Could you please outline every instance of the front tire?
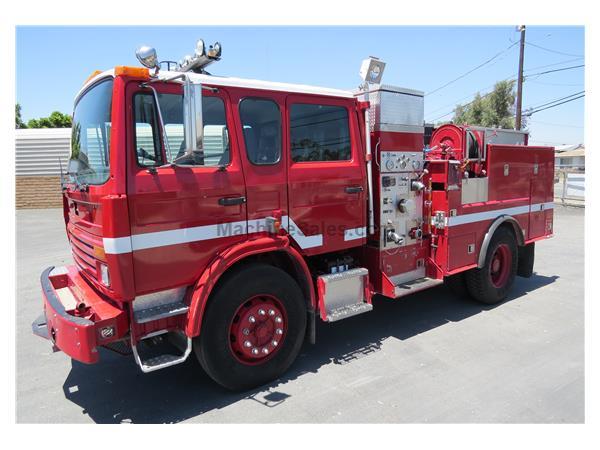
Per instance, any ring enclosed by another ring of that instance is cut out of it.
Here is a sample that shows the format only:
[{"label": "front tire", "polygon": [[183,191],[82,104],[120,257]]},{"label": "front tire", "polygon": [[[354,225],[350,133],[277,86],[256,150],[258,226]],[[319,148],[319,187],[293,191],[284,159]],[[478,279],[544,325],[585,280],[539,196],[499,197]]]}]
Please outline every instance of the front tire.
[{"label": "front tire", "polygon": [[259,386],[277,378],[286,371],[296,358],[301,348],[306,330],[306,302],[296,281],[289,274],[278,268],[261,263],[248,266],[243,266],[227,277],[211,298],[204,315],[201,334],[194,341],[194,351],[200,363],[208,375],[219,384],[231,390],[243,390]]},{"label": "front tire", "polygon": [[465,275],[468,291],[475,300],[487,304],[495,304],[504,300],[516,277],[518,259],[517,250],[517,244],[514,234],[508,228],[502,227],[495,232],[488,247],[484,266],[479,269],[471,269]]}]

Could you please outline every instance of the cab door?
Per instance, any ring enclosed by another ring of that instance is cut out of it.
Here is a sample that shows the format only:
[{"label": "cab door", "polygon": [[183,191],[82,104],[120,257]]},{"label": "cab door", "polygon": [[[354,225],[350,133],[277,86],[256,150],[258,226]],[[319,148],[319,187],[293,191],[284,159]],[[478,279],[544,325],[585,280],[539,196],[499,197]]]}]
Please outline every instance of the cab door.
[{"label": "cab door", "polygon": [[361,147],[356,113],[353,100],[324,97],[292,95],[287,98],[286,111],[289,142],[288,146],[289,158],[288,174],[289,206],[289,232],[301,249],[308,255],[337,251],[366,244],[366,173]]},{"label": "cab door", "polygon": [[128,172],[127,188],[136,293],[140,294],[194,283],[208,263],[222,250],[246,238],[246,194],[235,134],[230,132],[233,128],[232,113],[227,92],[221,87],[203,91],[204,154],[188,166],[167,165],[183,152],[183,122],[182,89],[179,85],[155,83],[165,128],[166,140],[160,128],[153,92],[148,88],[141,88],[137,82],[128,86],[128,122],[131,126],[127,158]]},{"label": "cab door", "polygon": [[282,112],[285,106],[285,93],[253,90],[231,89],[232,104],[236,105],[235,117],[237,122],[236,131],[240,147],[241,160],[244,171],[247,199],[248,229],[249,233],[266,231],[265,217],[282,217],[287,215],[287,181],[286,177],[287,155],[283,150],[286,142],[284,133]]}]

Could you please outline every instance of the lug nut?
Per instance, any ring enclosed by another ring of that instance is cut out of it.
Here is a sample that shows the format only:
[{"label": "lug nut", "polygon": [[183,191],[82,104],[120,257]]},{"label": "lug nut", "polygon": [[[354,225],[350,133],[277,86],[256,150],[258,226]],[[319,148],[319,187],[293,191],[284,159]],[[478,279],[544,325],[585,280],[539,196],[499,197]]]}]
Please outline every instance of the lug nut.
[{"label": "lug nut", "polygon": [[263,354],[265,354],[265,355],[269,353],[268,347],[267,349],[266,347],[262,349]]},{"label": "lug nut", "polygon": [[249,315],[248,320],[250,323],[255,323],[256,320],[254,316],[250,316]]},{"label": "lug nut", "polygon": [[282,318],[278,316],[278,317],[275,318],[275,322],[277,323],[281,323],[282,322]]},{"label": "lug nut", "polygon": [[276,330],[276,334],[281,335],[283,334],[283,330],[279,328],[277,329]]},{"label": "lug nut", "polygon": [[252,350],[252,354],[254,355],[258,355],[259,351],[258,348],[253,348]]},{"label": "lug nut", "polygon": [[247,328],[244,328],[242,331],[242,333],[246,336],[248,336],[250,332],[251,331]]},{"label": "lug nut", "polygon": [[266,313],[264,309],[259,309],[258,312],[259,315],[265,315]]},{"label": "lug nut", "polygon": [[250,348],[252,345],[252,343],[248,340],[247,339],[244,343],[244,346],[248,348]]},{"label": "lug nut", "polygon": [[273,339],[272,344],[273,346],[277,346],[278,345],[278,341],[274,340]]},{"label": "lug nut", "polygon": [[269,315],[271,316],[275,315],[275,310],[271,309],[269,311]]}]

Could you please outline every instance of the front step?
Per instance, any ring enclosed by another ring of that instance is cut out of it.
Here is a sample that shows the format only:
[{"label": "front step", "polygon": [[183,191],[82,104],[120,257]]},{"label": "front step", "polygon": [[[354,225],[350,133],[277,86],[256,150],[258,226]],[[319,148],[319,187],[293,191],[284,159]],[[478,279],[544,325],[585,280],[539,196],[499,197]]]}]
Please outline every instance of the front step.
[{"label": "front step", "polygon": [[[146,347],[139,352],[137,346],[132,340],[131,347],[136,362],[144,373],[148,373],[182,363],[187,359],[192,349],[192,339],[183,335],[180,331],[163,333],[159,337],[155,334],[145,337],[138,343]],[[154,343],[154,345],[149,345],[143,341],[154,341],[158,339],[160,343]],[[171,341],[163,338],[171,337]]]},{"label": "front step", "polygon": [[366,312],[371,311],[373,308],[372,304],[367,303],[363,303],[348,305],[336,308],[328,312],[326,317],[328,322],[332,322],[343,319]]},{"label": "front step", "polygon": [[443,283],[443,280],[440,280],[427,277],[423,277],[395,286],[395,298],[401,297],[433,287]]},{"label": "front step", "polygon": [[319,300],[319,308],[321,312],[321,318],[327,322],[332,322],[344,319],[359,314],[370,311],[373,309],[367,298],[366,294],[368,283],[368,270],[365,268],[355,268],[343,272],[321,275],[317,277],[317,288]]}]

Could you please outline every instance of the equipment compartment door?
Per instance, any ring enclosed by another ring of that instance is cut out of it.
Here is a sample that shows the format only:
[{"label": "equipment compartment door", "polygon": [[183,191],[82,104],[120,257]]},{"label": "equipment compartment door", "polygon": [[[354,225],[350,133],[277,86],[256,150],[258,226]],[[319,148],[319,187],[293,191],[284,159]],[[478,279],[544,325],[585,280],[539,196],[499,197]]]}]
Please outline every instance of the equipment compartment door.
[{"label": "equipment compartment door", "polygon": [[336,251],[366,244],[366,173],[356,113],[353,100],[335,99],[324,97],[295,95],[287,97],[287,121],[289,165],[288,175],[289,215],[288,231],[302,250],[308,255]]},{"label": "equipment compartment door", "polygon": [[552,149],[548,148],[539,148],[533,147],[527,150],[532,156],[531,173],[531,207],[529,227],[529,239],[533,239],[552,234],[553,201],[554,175],[554,153]]}]

